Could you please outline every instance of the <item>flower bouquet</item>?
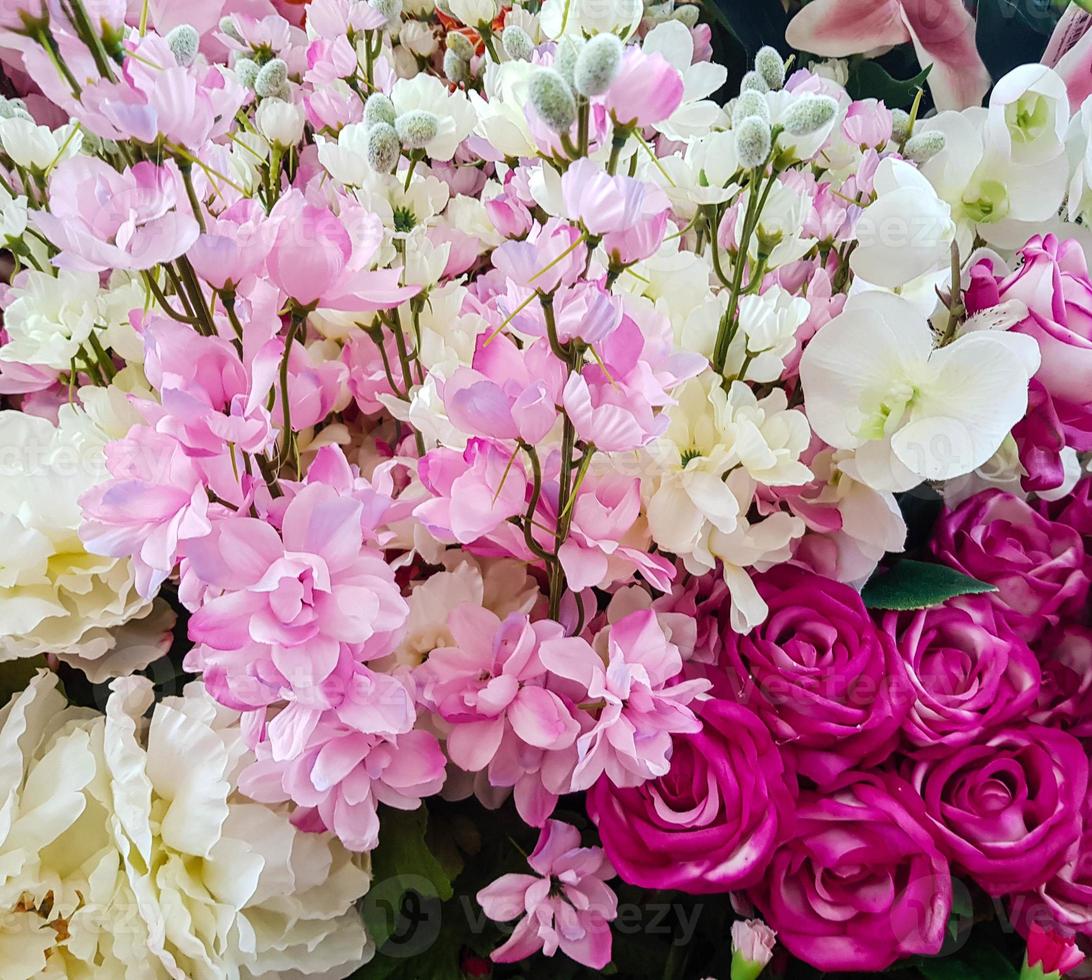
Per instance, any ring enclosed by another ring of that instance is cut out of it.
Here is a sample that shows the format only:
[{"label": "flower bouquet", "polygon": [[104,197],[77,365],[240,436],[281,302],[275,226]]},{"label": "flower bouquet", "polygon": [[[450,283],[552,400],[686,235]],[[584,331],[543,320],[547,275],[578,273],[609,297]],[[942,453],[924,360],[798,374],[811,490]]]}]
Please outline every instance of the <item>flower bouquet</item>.
[{"label": "flower bouquet", "polygon": [[[813,0],[789,18],[781,3],[523,0],[1,0],[0,241],[6,262],[0,362],[0,978],[181,978],[810,977],[901,969],[905,977],[1039,978],[1079,969],[1092,929],[1092,616],[1092,478],[1092,296],[1086,220],[1092,212],[1092,114],[1081,10],[1065,13],[1048,63],[995,66],[980,42],[990,3],[973,16],[958,2]],[[869,51],[919,59],[922,73],[898,85]],[[778,29],[754,43],[760,14]]]}]

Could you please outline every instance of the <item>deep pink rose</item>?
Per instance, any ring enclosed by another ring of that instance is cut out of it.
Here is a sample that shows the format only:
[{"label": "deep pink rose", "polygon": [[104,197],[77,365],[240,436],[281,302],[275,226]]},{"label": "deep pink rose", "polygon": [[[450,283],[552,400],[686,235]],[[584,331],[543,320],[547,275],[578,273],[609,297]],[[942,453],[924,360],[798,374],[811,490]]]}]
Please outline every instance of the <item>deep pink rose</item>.
[{"label": "deep pink rose", "polygon": [[1060,730],[1030,725],[999,731],[985,740],[956,750],[936,760],[920,761],[908,766],[907,774],[922,798],[937,841],[946,854],[992,896],[1037,889],[1059,871],[1081,832],[1081,811],[1088,785],[1088,761],[1080,741]]},{"label": "deep pink rose", "polygon": [[770,608],[767,620],[747,635],[726,632],[721,662],[725,672],[723,687],[713,693],[734,696],[758,713],[801,774],[824,786],[851,768],[868,768],[885,760],[896,746],[900,726],[912,700],[906,671],[890,637],[874,625],[859,595],[853,588],[796,567],[780,565],[756,579],[758,590]]},{"label": "deep pink rose", "polygon": [[799,802],[794,830],[778,849],[760,885],[748,893],[788,951],[823,971],[880,971],[909,954],[937,954],[942,944],[951,907],[951,882],[948,864],[923,823],[920,803],[909,786],[889,773],[850,773],[831,790],[805,793]]},{"label": "deep pink rose", "polygon": [[1083,610],[1089,591],[1089,564],[1080,535],[1071,527],[1045,518],[1022,499],[994,488],[970,497],[953,510],[945,512],[938,521],[931,549],[939,561],[971,576],[998,586],[991,598],[1014,629],[1030,643],[1061,619],[1076,618]]},{"label": "deep pink rose", "polygon": [[588,791],[587,810],[598,828],[607,856],[624,881],[646,888],[676,889],[692,893],[724,892],[752,885],[760,879],[792,813],[794,784],[786,776],[782,759],[764,724],[751,710],[730,700],[707,701],[700,711],[702,731],[674,736],[670,772],[634,788],[619,789],[603,777]]},{"label": "deep pink rose", "polygon": [[1039,501],[1038,508],[1042,514],[1050,519],[1071,527],[1075,530],[1086,540],[1092,537],[1092,478],[1085,478],[1077,483],[1069,494],[1057,501]]},{"label": "deep pink rose", "polygon": [[1064,729],[1078,738],[1092,739],[1092,630],[1078,625],[1068,624],[1048,634],[1037,642],[1036,649],[1041,664],[1042,678],[1037,706],[1029,718],[1034,722]]},{"label": "deep pink rose", "polygon": [[1024,716],[1038,694],[1040,668],[1034,654],[997,613],[995,605],[985,596],[967,596],[942,605],[912,612],[884,614],[882,622],[906,664],[915,698],[902,726],[910,752],[918,757],[937,757],[977,739],[982,733]]},{"label": "deep pink rose", "polygon": [[1023,262],[1012,274],[1002,277],[996,276],[990,259],[982,259],[972,268],[970,286],[967,292],[967,307],[972,314],[1010,300],[1017,300],[1028,306],[1027,316],[1011,328],[1035,338],[1041,350],[1041,365],[1036,376],[1050,395],[1065,426],[1069,445],[1081,450],[1092,449],[1092,405],[1087,397],[1092,385],[1092,285],[1082,248],[1075,239],[1060,241],[1053,235],[1031,237],[1020,253]]}]

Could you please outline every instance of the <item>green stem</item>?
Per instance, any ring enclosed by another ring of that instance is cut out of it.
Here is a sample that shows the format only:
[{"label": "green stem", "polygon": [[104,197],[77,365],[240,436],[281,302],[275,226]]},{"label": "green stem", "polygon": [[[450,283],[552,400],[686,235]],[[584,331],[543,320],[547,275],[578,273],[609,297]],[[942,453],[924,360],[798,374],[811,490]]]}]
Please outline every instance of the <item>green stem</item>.
[{"label": "green stem", "polygon": [[82,91],[81,87],[61,56],[55,40],[47,28],[43,27],[35,36],[44,49],[54,67],[70,87],[74,96],[78,99]]},{"label": "green stem", "polygon": [[203,212],[192,181],[192,166],[187,160],[179,168],[190,205],[202,235],[207,231]]}]

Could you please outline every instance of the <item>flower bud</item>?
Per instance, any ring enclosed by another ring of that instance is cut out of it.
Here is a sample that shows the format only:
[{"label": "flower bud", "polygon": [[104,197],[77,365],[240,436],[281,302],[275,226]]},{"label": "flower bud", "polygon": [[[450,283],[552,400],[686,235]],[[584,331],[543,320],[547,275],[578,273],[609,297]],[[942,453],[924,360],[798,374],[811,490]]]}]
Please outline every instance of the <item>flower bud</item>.
[{"label": "flower bud", "polygon": [[741,81],[740,88],[741,92],[751,90],[753,90],[764,94],[769,91],[769,85],[761,75],[753,70],[746,73]]},{"label": "flower bud", "polygon": [[457,54],[455,50],[449,47],[444,54],[443,65],[445,77],[454,84],[468,84],[472,79],[469,61]]},{"label": "flower bud", "polygon": [[755,980],[762,972],[771,959],[776,941],[776,935],[770,927],[759,920],[735,921],[731,930],[733,954],[731,973],[733,980]]},{"label": "flower bud", "polygon": [[892,116],[892,139],[896,142],[900,143],[905,142],[909,137],[911,132],[910,115],[904,110],[898,108],[891,110]]},{"label": "flower bud", "polygon": [[253,89],[259,72],[259,67],[255,61],[249,58],[241,57],[236,60],[234,67],[236,79],[243,87]]},{"label": "flower bud", "polygon": [[411,150],[422,149],[437,136],[439,125],[439,119],[436,114],[426,110],[411,110],[398,116],[395,121],[395,129],[399,140],[403,147]]},{"label": "flower bud", "polygon": [[601,95],[607,90],[617,75],[621,66],[624,45],[616,35],[607,33],[597,35],[587,42],[577,57],[574,67],[574,86],[578,92],[589,97]]},{"label": "flower bud", "polygon": [[282,92],[286,85],[288,76],[286,63],[281,58],[273,58],[260,68],[254,83],[255,92],[261,97],[276,96]]},{"label": "flower bud", "polygon": [[552,69],[543,67],[538,69],[531,78],[529,89],[529,100],[542,121],[550,128],[558,133],[567,132],[576,118],[576,107],[573,93],[560,74]]},{"label": "flower bud", "polygon": [[365,104],[363,118],[365,125],[369,127],[381,123],[385,123],[393,127],[397,114],[393,103],[388,96],[380,92],[376,92],[369,96]]},{"label": "flower bud", "polygon": [[368,130],[367,159],[372,169],[379,173],[389,173],[393,171],[399,157],[401,149],[398,136],[393,126],[386,122],[375,122]]},{"label": "flower bud", "polygon": [[446,44],[447,50],[452,52],[462,59],[468,61],[474,56],[475,52],[474,46],[467,36],[459,31],[450,31],[446,36]]},{"label": "flower bud", "polygon": [[783,122],[784,130],[793,136],[798,137],[810,135],[832,121],[838,109],[838,104],[833,98],[823,95],[806,95],[791,105],[785,115]]},{"label": "flower bud", "polygon": [[552,68],[557,72],[570,88],[574,83],[574,71],[576,62],[584,43],[583,38],[578,38],[573,35],[565,34],[558,43]]},{"label": "flower bud", "polygon": [[769,105],[764,95],[754,90],[748,90],[741,93],[736,101],[732,111],[733,125],[738,126],[745,118],[756,117],[768,122],[770,118]]},{"label": "flower bud", "polygon": [[904,148],[904,155],[916,164],[922,164],[943,150],[946,144],[946,139],[943,132],[935,130],[930,130],[917,133],[910,137],[906,142]]},{"label": "flower bud", "polygon": [[698,23],[700,12],[699,8],[696,4],[690,3],[678,7],[673,13],[672,18],[680,22],[689,29],[693,29]]},{"label": "flower bud", "polygon": [[755,70],[771,90],[778,90],[784,85],[786,70],[785,62],[777,50],[769,46],[763,46],[757,53],[755,59]]},{"label": "flower bud", "polygon": [[166,41],[177,63],[181,66],[188,67],[193,64],[196,58],[200,41],[200,37],[195,28],[187,24],[179,24],[167,33]]},{"label": "flower bud", "polygon": [[765,163],[770,153],[772,141],[771,125],[765,120],[756,116],[744,118],[735,130],[737,155],[740,166],[748,169],[761,166]]},{"label": "flower bud", "polygon": [[275,97],[265,98],[259,105],[255,117],[257,129],[269,142],[284,148],[296,145],[302,138],[304,129],[305,117],[303,110],[294,104]]},{"label": "flower bud", "polygon": [[225,16],[220,19],[219,24],[219,30],[225,35],[238,42],[243,43],[243,38],[236,25],[234,19],[229,16]]},{"label": "flower bud", "polygon": [[33,119],[27,110],[26,105],[23,99],[17,98],[8,99],[0,96],[0,119],[19,118],[29,120]]},{"label": "flower bud", "polygon": [[505,27],[501,36],[502,45],[505,52],[510,59],[524,61],[529,60],[534,49],[534,45],[531,37],[522,27],[513,24]]}]

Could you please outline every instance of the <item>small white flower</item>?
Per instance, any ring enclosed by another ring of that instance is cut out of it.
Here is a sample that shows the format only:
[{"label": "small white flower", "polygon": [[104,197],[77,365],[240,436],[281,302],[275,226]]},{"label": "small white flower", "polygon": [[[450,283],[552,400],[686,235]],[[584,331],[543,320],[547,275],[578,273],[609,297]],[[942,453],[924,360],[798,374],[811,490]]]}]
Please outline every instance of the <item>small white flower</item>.
[{"label": "small white flower", "polygon": [[460,90],[451,91],[440,79],[432,75],[421,73],[411,78],[401,78],[396,81],[389,95],[398,115],[416,110],[425,110],[438,116],[437,133],[423,149],[432,160],[443,162],[451,160],[458,146],[470,133],[475,125],[476,117],[465,93]]},{"label": "small white flower", "polygon": [[82,145],[83,135],[77,123],[69,123],[54,131],[47,126],[39,126],[30,119],[17,116],[0,119],[0,142],[4,151],[17,166],[40,171],[44,171],[62,160],[77,155]]},{"label": "small white flower", "polygon": [[262,100],[256,112],[256,124],[259,131],[269,142],[283,148],[294,146],[302,139],[306,118],[302,107],[283,99],[270,97]]}]

